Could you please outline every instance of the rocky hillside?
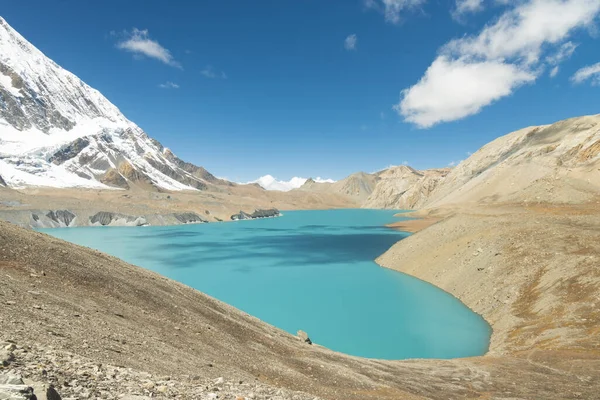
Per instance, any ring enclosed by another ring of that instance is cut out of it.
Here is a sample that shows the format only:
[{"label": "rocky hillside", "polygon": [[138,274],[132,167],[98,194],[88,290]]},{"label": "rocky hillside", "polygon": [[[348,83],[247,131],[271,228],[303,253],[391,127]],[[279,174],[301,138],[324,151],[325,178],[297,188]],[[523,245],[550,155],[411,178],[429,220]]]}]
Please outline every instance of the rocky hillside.
[{"label": "rocky hillside", "polygon": [[428,207],[461,203],[530,202],[576,203],[588,200],[600,191],[600,115],[574,118],[558,122],[551,125],[526,128],[501,137],[487,144],[452,170],[429,197],[425,203]]},{"label": "rocky hillside", "polygon": [[378,173],[379,180],[374,190],[362,205],[365,208],[378,208],[411,209],[418,208],[422,206],[443,179],[449,173],[450,169],[435,169],[418,171],[408,166],[394,166]]},{"label": "rocky hillside", "polygon": [[369,208],[417,209],[464,203],[479,204],[502,202],[515,203],[547,202],[552,203],[579,203],[589,200],[600,191],[600,115],[568,119],[551,125],[525,128],[494,140],[452,169],[437,169],[418,171],[406,166],[392,167],[377,174],[378,180],[376,187],[362,206]]},{"label": "rocky hillside", "polygon": [[175,190],[201,190],[212,184],[231,184],[219,180],[202,168],[182,161],[123,115],[108,99],[47,57],[12,28],[4,19],[0,18],[0,158],[1,184],[5,183],[12,187],[36,186],[106,188],[110,187],[127,188],[134,186]]},{"label": "rocky hillside", "polygon": [[338,194],[349,198],[360,204],[366,200],[373,191],[377,183],[378,179],[377,175],[359,172],[351,175],[339,181],[333,183],[325,182],[317,182],[312,179],[308,179],[301,187],[295,190],[319,193],[323,193]]}]

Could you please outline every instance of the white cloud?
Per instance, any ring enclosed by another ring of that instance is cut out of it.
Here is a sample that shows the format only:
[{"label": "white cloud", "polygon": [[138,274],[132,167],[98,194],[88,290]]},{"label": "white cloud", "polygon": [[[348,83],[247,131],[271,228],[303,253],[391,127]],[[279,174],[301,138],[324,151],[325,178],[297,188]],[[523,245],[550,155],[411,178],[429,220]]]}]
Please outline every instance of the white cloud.
[{"label": "white cloud", "polygon": [[418,7],[425,3],[428,0],[365,0],[364,4],[367,8],[371,8],[379,11],[383,13],[387,22],[394,23],[399,23],[401,20],[401,15],[403,11],[413,9]]},{"label": "white cloud", "polygon": [[160,84],[159,85],[160,88],[169,89],[178,89],[180,86],[178,84],[168,81],[167,82]]},{"label": "white cloud", "polygon": [[483,0],[456,0],[456,6],[452,14],[455,19],[459,19],[466,14],[479,12],[483,10]]},{"label": "white cloud", "polygon": [[559,66],[555,66],[550,70],[549,75],[552,78],[556,77],[559,71]]},{"label": "white cloud", "polygon": [[225,72],[221,71],[222,72],[215,71],[215,70],[211,65],[207,65],[204,69],[199,72],[205,77],[209,79],[214,79],[218,78],[223,79],[228,79],[228,77]]},{"label": "white cloud", "polygon": [[499,59],[503,58],[520,59],[530,64],[538,61],[543,44],[556,44],[561,42],[576,28],[590,26],[600,10],[600,0],[529,0],[504,13],[495,23],[484,28],[480,35],[453,40],[445,46],[444,52],[463,56],[482,57],[488,59]]},{"label": "white cloud", "polygon": [[578,84],[583,82],[589,79],[592,85],[596,86],[600,86],[600,61],[598,63],[588,66],[582,68],[577,71],[571,78],[571,82]]},{"label": "white cloud", "polygon": [[130,52],[137,56],[144,56],[158,60],[168,65],[178,68],[182,68],[180,63],[175,60],[169,50],[159,44],[157,41],[150,39],[148,30],[140,30],[135,28],[130,32],[125,31],[123,40],[117,43],[117,48]]},{"label": "white cloud", "polygon": [[479,112],[485,106],[511,93],[514,89],[535,79],[534,74],[522,70],[511,64],[494,61],[470,62],[462,59],[453,60],[441,55],[433,63],[426,72],[424,76],[417,84],[402,92],[403,100],[393,108],[405,117],[406,121],[414,123],[422,128],[428,128],[438,123],[457,120]]},{"label": "white cloud", "polygon": [[344,48],[347,50],[355,50],[356,48],[357,40],[357,36],[356,34],[352,34],[347,36],[344,42]]},{"label": "white cloud", "polygon": [[543,71],[541,58],[543,53],[554,50],[554,54],[548,57],[547,62],[560,62],[571,55],[577,45],[566,41],[574,29],[590,27],[600,11],[600,0],[528,0],[515,3],[514,7],[503,13],[494,23],[487,25],[479,34],[453,40],[441,48],[440,53],[417,84],[402,91],[400,103],[394,107],[408,122],[412,122],[423,128],[430,127],[438,123],[457,120],[478,113],[483,107],[511,94],[520,86],[533,82]]},{"label": "white cloud", "polygon": [[[257,183],[262,187],[267,190],[282,191],[289,191],[301,187],[307,180],[307,178],[297,177],[293,177],[288,181],[278,180],[274,177],[270,175],[265,175],[256,180],[245,183],[250,184]],[[318,183],[334,183],[335,181],[331,179],[324,179],[320,177],[312,179]]]}]

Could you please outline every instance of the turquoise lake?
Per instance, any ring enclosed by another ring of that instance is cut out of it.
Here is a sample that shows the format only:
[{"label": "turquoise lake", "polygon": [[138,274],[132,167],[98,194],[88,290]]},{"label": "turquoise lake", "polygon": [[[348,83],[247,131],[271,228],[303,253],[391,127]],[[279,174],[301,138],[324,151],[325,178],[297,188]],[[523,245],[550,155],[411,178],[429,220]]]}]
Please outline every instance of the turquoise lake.
[{"label": "turquoise lake", "polygon": [[485,320],[447,293],[427,283],[407,275],[378,266],[373,260],[409,234],[383,227],[387,223],[399,220],[393,216],[397,210],[359,210],[287,211],[282,217],[258,220],[165,227],[94,227],[47,229],[41,231],[74,243],[97,249],[191,286],[293,334],[300,329],[306,331],[314,342],[334,350],[358,356],[386,359],[426,358],[450,358],[482,355],[487,351],[491,330]]}]

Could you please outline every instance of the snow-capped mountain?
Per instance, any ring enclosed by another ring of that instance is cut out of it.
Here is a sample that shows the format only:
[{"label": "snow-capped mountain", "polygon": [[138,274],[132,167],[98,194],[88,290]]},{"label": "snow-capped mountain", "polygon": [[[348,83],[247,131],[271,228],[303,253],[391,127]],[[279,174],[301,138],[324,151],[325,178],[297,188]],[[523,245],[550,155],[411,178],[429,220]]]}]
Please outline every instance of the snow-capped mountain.
[{"label": "snow-capped mountain", "polygon": [[[278,180],[271,175],[266,175],[261,177],[253,181],[247,183],[250,184],[257,184],[266,190],[283,191],[288,191],[299,188],[308,180],[307,178],[297,177],[293,177],[288,181]],[[323,179],[318,177],[313,180],[320,183],[334,183],[335,181],[331,179]]]},{"label": "snow-capped mountain", "polygon": [[11,187],[37,186],[107,188],[129,188],[132,184],[157,187],[169,190],[193,190],[206,188],[208,183],[227,184],[213,176],[202,168],[182,161],[123,115],[115,106],[98,91],[90,87],[76,76],[53,62],[24,38],[0,17],[0,181]]}]

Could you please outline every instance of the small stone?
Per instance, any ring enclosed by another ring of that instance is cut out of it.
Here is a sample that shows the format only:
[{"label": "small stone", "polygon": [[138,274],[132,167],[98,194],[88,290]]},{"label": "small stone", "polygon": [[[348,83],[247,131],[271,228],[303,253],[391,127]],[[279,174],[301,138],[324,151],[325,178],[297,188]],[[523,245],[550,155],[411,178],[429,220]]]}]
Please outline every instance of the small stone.
[{"label": "small stone", "polygon": [[149,382],[145,382],[142,386],[144,389],[149,390],[153,389],[155,386],[154,382],[148,381]]},{"label": "small stone", "polygon": [[215,378],[214,383],[217,385],[223,384],[224,382],[224,378],[222,377],[220,377],[216,379]]},{"label": "small stone", "polygon": [[163,393],[167,392],[167,386],[161,385],[162,386],[158,386],[157,389],[158,392]]},{"label": "small stone", "polygon": [[14,359],[14,354],[10,351],[5,349],[1,351],[0,352],[0,365],[4,366],[8,366]]}]

